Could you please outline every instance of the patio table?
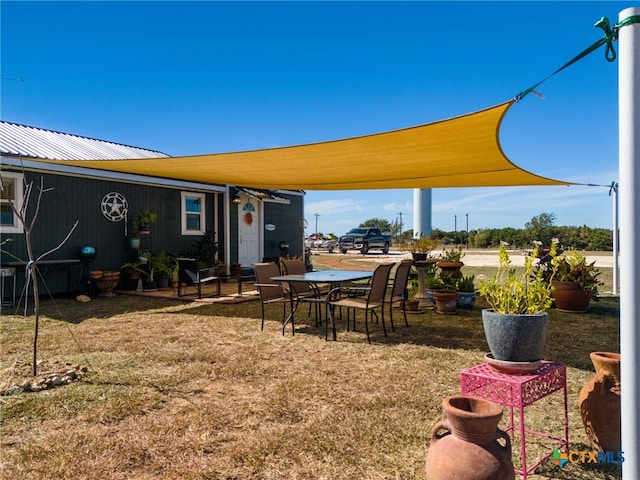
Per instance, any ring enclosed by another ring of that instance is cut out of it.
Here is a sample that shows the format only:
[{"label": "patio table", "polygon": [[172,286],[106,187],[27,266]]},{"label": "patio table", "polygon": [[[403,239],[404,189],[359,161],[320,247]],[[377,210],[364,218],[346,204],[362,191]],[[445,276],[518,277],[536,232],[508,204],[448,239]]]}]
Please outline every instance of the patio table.
[{"label": "patio table", "polygon": [[[368,279],[372,277],[373,271],[349,270],[323,270],[317,271],[307,272],[303,274],[294,274],[271,277],[271,281],[284,282],[291,284],[295,283],[322,284],[330,284],[329,292],[335,288],[346,282],[351,282],[359,280]],[[283,331],[286,326],[293,318],[298,306],[297,300],[292,310],[283,323]],[[333,341],[337,340],[335,325],[332,318]]]}]

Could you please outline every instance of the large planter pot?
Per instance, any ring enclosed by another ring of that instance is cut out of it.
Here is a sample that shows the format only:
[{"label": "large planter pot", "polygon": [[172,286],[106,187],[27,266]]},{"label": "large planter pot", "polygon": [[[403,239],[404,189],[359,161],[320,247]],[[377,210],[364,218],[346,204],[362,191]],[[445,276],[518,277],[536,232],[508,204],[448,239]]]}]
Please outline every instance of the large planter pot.
[{"label": "large planter pot", "polygon": [[433,295],[435,302],[436,308],[436,312],[438,313],[451,315],[456,314],[457,301],[458,297],[458,291],[444,291],[434,290]]},{"label": "large planter pot", "polygon": [[542,359],[548,323],[548,312],[537,314],[502,314],[496,313],[491,309],[482,309],[482,315],[484,332],[489,348],[494,359],[502,361],[521,362],[535,362]]},{"label": "large planter pot", "polygon": [[105,271],[100,278],[96,279],[95,278],[96,286],[101,290],[100,297],[111,298],[117,296],[113,291],[114,288],[116,288],[119,282],[120,272]]},{"label": "large planter pot", "polygon": [[128,290],[137,290],[139,282],[139,278],[125,278],[123,282],[123,289]]},{"label": "large planter pot", "polygon": [[146,279],[142,281],[143,291],[155,291],[158,289],[157,282],[154,280],[146,280]]},{"label": "large planter pot", "polygon": [[408,311],[413,311],[411,312],[419,311],[419,301],[414,299],[410,299],[412,300],[405,300],[405,310]]},{"label": "large planter pot", "polygon": [[465,309],[472,309],[475,304],[476,298],[476,292],[459,292],[457,300],[457,307]]},{"label": "large planter pot", "polygon": [[556,309],[565,312],[576,313],[587,312],[590,301],[592,297],[592,292],[583,290],[578,282],[572,281],[559,281],[553,280],[551,285],[555,288],[552,293]]},{"label": "large planter pot", "polygon": [[454,261],[450,262],[446,261],[437,261],[437,267],[441,269],[443,273],[444,273],[454,279],[459,279],[462,275],[461,269],[464,263],[460,261]]},{"label": "large planter pot", "polygon": [[490,401],[463,396],[454,396],[443,399],[443,403],[446,419],[435,424],[432,430],[431,442],[426,457],[426,479],[431,480],[455,479],[460,480],[510,480],[516,478],[511,457],[511,445],[509,435],[497,427],[502,415],[502,407]]},{"label": "large planter pot", "polygon": [[620,354],[605,352],[591,352],[590,357],[596,371],[595,375],[580,391],[578,401],[585,430],[592,447],[602,452],[619,452],[621,448],[621,418],[620,395]]}]

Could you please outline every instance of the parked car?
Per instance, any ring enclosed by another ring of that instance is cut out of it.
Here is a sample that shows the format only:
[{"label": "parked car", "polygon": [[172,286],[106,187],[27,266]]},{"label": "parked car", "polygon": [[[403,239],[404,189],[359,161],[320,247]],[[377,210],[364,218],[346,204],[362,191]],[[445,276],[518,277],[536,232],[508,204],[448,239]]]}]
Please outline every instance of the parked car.
[{"label": "parked car", "polygon": [[373,249],[381,249],[383,254],[387,254],[392,243],[392,239],[391,235],[382,233],[379,228],[365,227],[353,228],[339,239],[339,245],[340,251],[344,254],[349,250],[357,249],[364,255]]}]

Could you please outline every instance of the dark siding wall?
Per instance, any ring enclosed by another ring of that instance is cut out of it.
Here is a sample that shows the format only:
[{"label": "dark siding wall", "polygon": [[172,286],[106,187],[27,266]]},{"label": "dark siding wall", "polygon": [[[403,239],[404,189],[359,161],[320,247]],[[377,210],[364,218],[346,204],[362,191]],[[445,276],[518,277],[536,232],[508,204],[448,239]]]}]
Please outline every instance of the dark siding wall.
[{"label": "dark siding wall", "polygon": [[[151,235],[141,240],[141,247],[147,246],[155,251],[164,250],[176,254],[185,254],[193,251],[193,243],[197,236],[182,236],[181,231],[181,190],[113,181],[26,172],[26,180],[39,186],[40,179],[44,177],[44,188],[51,190],[43,194],[39,216],[32,234],[33,249],[36,256],[57,246],[70,230],[76,220],[80,223],[67,242],[47,259],[78,258],[80,249],[84,245],[93,245],[98,253],[94,262],[90,265],[90,269],[118,270],[122,263],[135,256],[135,251],[129,248],[124,222],[111,222],[101,213],[101,199],[109,192],[119,192],[127,199],[129,207],[129,231],[132,218],[136,211],[147,209],[158,214],[158,221],[151,225]],[[27,258],[23,234],[2,234],[2,240],[11,236],[15,240],[4,248],[23,260]],[[219,238],[223,240],[222,231],[214,226],[214,193],[206,196],[207,229],[219,232]],[[66,290],[66,272],[52,273],[49,287],[54,294]],[[36,196],[32,195],[29,206],[31,215],[36,207]],[[2,262],[12,260],[3,254]],[[221,224],[223,216],[219,214],[218,218]]]},{"label": "dark siding wall", "polygon": [[299,196],[288,196],[280,194],[278,195],[288,198],[291,202],[289,205],[269,202],[265,202],[264,207],[264,216],[265,224],[272,224],[276,227],[274,231],[270,231],[264,230],[264,257],[275,257],[280,255],[279,243],[282,241],[288,242],[290,247],[289,252],[290,256],[302,255],[304,250],[303,239],[304,228],[303,225],[303,197]]}]

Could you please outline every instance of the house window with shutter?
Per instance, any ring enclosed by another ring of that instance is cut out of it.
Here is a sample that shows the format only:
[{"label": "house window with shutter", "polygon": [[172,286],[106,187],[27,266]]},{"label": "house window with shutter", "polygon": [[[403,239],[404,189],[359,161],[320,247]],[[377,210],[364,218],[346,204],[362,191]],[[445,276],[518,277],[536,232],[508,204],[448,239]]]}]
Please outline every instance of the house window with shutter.
[{"label": "house window with shutter", "polygon": [[2,192],[0,196],[0,226],[3,233],[23,233],[23,227],[12,207],[12,202],[19,211],[23,204],[24,178],[22,174],[10,172],[2,172],[0,176],[2,184]]},{"label": "house window with shutter", "polygon": [[205,220],[205,194],[189,192],[181,192],[181,201],[182,235],[200,235],[204,234],[206,229]]}]

